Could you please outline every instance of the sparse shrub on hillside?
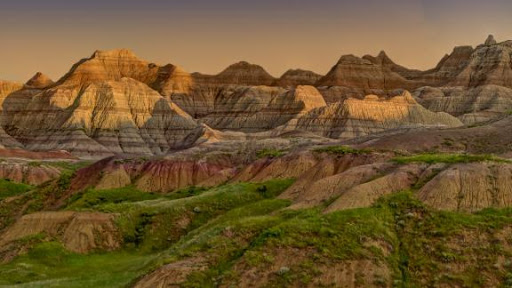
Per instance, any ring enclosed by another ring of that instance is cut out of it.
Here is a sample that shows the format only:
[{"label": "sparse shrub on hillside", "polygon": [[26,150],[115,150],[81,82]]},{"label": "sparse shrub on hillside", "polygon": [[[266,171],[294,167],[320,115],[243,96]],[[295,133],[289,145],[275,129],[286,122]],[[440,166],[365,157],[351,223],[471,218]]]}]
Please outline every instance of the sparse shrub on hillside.
[{"label": "sparse shrub on hillside", "polygon": [[264,158],[277,158],[282,156],[285,155],[285,151],[281,150],[274,149],[270,149],[266,148],[268,149],[259,150],[256,154],[259,159]]},{"label": "sparse shrub on hillside", "polygon": [[326,147],[315,149],[314,151],[319,153],[340,154],[338,155],[353,154],[359,155],[362,154],[369,154],[373,152],[371,149],[357,149],[347,146],[328,146],[330,147]]},{"label": "sparse shrub on hillside", "polygon": [[432,153],[428,153],[426,154],[421,154],[409,156],[402,156],[393,158],[392,161],[399,164],[418,163],[425,163],[429,164],[442,163],[446,163],[450,164],[459,163],[484,162],[482,161],[503,162],[510,162],[509,160],[497,157],[497,156],[485,154],[479,154],[475,155],[471,154],[454,154]]}]

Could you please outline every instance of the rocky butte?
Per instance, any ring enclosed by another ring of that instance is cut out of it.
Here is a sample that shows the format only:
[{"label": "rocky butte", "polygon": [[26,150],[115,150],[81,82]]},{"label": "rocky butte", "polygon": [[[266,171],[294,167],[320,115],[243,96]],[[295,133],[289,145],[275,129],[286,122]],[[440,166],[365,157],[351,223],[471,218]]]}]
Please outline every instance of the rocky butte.
[{"label": "rocky butte", "polygon": [[139,58],[128,49],[98,51],[72,65],[68,73],[55,81],[39,72],[25,83],[0,82],[0,287],[64,287],[508,287],[512,282],[512,80],[512,41],[500,42],[490,36],[482,45],[456,47],[433,68],[425,71],[406,68],[394,62],[384,51],[375,56],[343,55],[325,75],[294,68],[279,76],[270,75],[262,66],[240,61],[213,75],[187,71],[176,64],[156,64]]}]

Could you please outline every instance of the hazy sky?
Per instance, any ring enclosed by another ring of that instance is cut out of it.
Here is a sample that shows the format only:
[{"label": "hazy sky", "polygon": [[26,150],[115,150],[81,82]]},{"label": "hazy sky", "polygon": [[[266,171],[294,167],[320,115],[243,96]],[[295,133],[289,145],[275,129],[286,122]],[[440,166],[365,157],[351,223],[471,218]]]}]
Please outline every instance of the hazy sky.
[{"label": "hazy sky", "polygon": [[432,67],[456,45],[476,45],[483,42],[488,34],[494,34],[498,41],[512,39],[512,0],[289,0],[74,0],[0,0],[0,79],[25,81],[38,71],[44,72],[56,80],[70,69],[73,63],[92,54],[96,50],[119,48],[130,48],[140,57],[158,64],[176,63],[191,72],[217,73],[230,64],[244,60],[262,65],[275,77],[290,68],[302,68],[325,74],[342,54],[375,54],[384,49],[397,63],[413,68],[426,69]]}]

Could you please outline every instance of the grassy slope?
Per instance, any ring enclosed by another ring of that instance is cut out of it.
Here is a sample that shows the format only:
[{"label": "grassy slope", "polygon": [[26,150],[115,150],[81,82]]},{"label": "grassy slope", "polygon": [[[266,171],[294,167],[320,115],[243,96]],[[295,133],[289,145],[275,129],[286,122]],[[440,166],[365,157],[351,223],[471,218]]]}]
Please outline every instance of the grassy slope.
[{"label": "grassy slope", "polygon": [[[512,209],[488,210],[472,214],[433,211],[416,200],[412,192],[400,193],[381,199],[374,207],[322,214],[321,208],[296,211],[282,210],[291,203],[275,198],[291,184],[291,180],[275,180],[260,184],[244,183],[226,185],[207,190],[191,188],[166,196],[143,193],[131,187],[101,191],[89,190],[73,199],[67,209],[120,213],[118,224],[124,236],[126,246],[119,252],[79,255],[65,251],[57,242],[39,243],[31,250],[8,264],[0,265],[0,285],[10,286],[20,282],[19,287],[123,287],[137,278],[165,264],[185,259],[193,259],[207,255],[209,264],[208,269],[191,273],[183,287],[214,287],[221,284],[238,286],[246,269],[255,269],[263,274],[274,260],[274,252],[289,249],[300,250],[303,257],[294,259],[285,273],[270,271],[267,282],[272,287],[301,286],[310,283],[325,271],[318,267],[330,267],[348,261],[368,260],[387,266],[395,287],[455,286],[470,287],[512,284],[512,249],[507,244],[512,241],[512,232],[507,232],[512,225]],[[451,155],[421,155],[402,159],[403,163],[416,162],[442,162],[453,163],[494,160],[488,158],[476,159]],[[371,283],[376,286],[385,284],[383,275],[366,275],[361,277],[372,277]],[[365,243],[380,241],[391,248],[388,252]],[[352,153],[345,150],[334,149],[336,153]]]},{"label": "grassy slope", "polygon": [[[67,209],[77,208],[121,213],[119,224],[125,236],[126,245],[121,251],[86,255],[80,255],[65,251],[60,244],[53,242],[39,243],[26,254],[19,257],[9,264],[0,265],[0,285],[10,286],[17,284],[21,287],[122,287],[146,270],[148,261],[153,261],[158,253],[169,247],[187,232],[197,228],[208,229],[207,223],[226,222],[248,215],[264,215],[274,210],[282,208],[288,205],[287,201],[273,199],[294,182],[290,180],[276,180],[258,184],[244,183],[222,186],[192,197],[172,200],[161,198],[156,200],[131,202],[136,191],[127,194],[126,202],[121,203],[118,191],[109,190],[99,191],[90,190],[74,201]],[[183,215],[194,215],[189,227],[175,230],[173,219],[178,219]],[[98,195],[108,195],[108,201],[98,201]],[[114,197],[117,201],[110,201]]]},{"label": "grassy slope", "polygon": [[16,183],[8,180],[2,179],[0,179],[0,200],[10,197],[22,194],[34,188],[33,186],[25,184],[20,183]]}]

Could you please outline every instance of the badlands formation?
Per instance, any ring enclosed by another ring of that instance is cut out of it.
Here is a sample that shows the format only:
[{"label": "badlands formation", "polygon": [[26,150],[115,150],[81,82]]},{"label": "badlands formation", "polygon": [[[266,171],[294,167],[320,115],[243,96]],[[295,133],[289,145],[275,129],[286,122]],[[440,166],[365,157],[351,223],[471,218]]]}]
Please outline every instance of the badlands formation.
[{"label": "badlands formation", "polygon": [[161,66],[141,60],[128,50],[98,51],[91,56],[76,63],[66,75],[54,82],[42,73],[38,73],[24,85],[0,81],[1,117],[0,144],[6,148],[16,148],[34,151],[66,151],[78,156],[101,157],[111,155],[163,155],[176,149],[191,147],[206,139],[205,131],[213,130],[218,134],[238,132],[248,134],[242,137],[278,137],[284,131],[301,131],[332,139],[346,139],[391,130],[419,127],[449,128],[475,124],[499,118],[509,112],[511,103],[512,75],[511,61],[512,41],[497,43],[491,36],[485,43],[475,48],[463,46],[455,48],[451,54],[445,56],[434,69],[426,71],[411,70],[396,64],[382,51],[377,57],[365,56],[361,58],[351,55],[343,56],[325,76],[302,70],[289,70],[279,78],[275,78],[258,65],[241,62],[232,65],[216,75],[190,73],[172,64]]},{"label": "badlands formation", "polygon": [[98,51],[73,65],[67,74],[55,81],[39,72],[24,84],[0,81],[0,286],[29,287],[509,287],[512,282],[512,95],[512,41],[498,42],[491,35],[482,45],[457,47],[432,69],[423,72],[398,65],[383,51],[376,56],[345,55],[324,75],[299,69],[291,70],[276,78],[257,65],[239,61],[215,75],[188,72],[175,64],[159,65],[139,59],[129,50]]}]

